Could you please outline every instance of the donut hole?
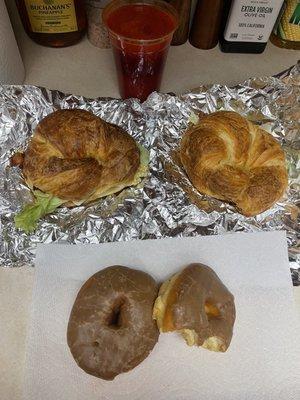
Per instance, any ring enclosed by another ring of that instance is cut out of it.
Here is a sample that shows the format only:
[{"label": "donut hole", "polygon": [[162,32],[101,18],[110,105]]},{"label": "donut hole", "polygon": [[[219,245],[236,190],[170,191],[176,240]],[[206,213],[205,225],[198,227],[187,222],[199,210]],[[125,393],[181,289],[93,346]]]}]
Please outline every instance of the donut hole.
[{"label": "donut hole", "polygon": [[208,320],[216,319],[220,319],[221,315],[220,311],[217,306],[212,303],[213,302],[207,301],[205,303],[205,312],[207,316]]},{"label": "donut hole", "polygon": [[125,306],[126,306],[126,299],[124,298],[118,298],[114,303],[112,307],[110,312],[107,317],[107,326],[112,329],[119,329],[123,325],[124,321],[123,315]]}]

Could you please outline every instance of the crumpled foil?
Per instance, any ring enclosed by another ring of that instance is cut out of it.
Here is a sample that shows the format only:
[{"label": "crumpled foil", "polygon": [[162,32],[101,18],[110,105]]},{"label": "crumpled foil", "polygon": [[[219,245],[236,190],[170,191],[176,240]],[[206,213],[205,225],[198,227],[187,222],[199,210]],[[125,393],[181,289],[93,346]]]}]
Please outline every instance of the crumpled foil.
[{"label": "crumpled foil", "polygon": [[[251,232],[275,230],[287,230],[290,264],[294,285],[300,285],[300,240],[299,228],[300,182],[299,173],[300,159],[299,155],[300,143],[300,63],[275,77],[254,78],[234,87],[218,85],[204,86],[183,95],[153,93],[143,104],[134,99],[124,100],[106,98],[90,99],[32,86],[0,86],[0,215],[1,221],[0,264],[5,267],[32,265],[37,243],[96,243],[167,237],[221,234],[228,232]],[[89,110],[107,121],[121,126],[150,151],[150,174],[139,187],[131,187],[116,195],[108,196],[87,207],[62,208],[40,220],[36,231],[30,236],[15,228],[13,218],[23,205],[31,200],[31,193],[23,182],[20,169],[9,165],[10,156],[18,150],[24,150],[29,139],[39,121],[57,108],[79,108]],[[235,110],[272,133],[275,138],[280,141],[286,153],[289,171],[289,187],[284,198],[269,210],[253,218],[247,218],[237,213],[233,206],[197,193],[178,163],[178,148],[182,135],[190,120],[191,113],[212,112],[220,109]]]}]

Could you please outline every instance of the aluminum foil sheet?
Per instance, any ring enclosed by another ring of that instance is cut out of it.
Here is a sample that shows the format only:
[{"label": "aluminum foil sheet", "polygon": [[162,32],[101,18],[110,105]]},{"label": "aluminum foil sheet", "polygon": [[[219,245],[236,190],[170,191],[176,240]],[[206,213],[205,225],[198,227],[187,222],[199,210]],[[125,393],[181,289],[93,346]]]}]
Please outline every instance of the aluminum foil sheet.
[{"label": "aluminum foil sheet", "polygon": [[[1,224],[0,265],[7,267],[33,265],[37,243],[96,243],[166,237],[223,234],[229,232],[253,232],[265,230],[287,230],[290,263],[294,285],[300,285],[300,244],[299,223],[300,189],[300,156],[300,63],[297,65],[275,77],[255,78],[235,87],[218,85],[204,86],[183,95],[153,93],[143,104],[133,99],[123,101],[109,98],[87,99],[81,96],[67,95],[57,91],[31,86],[0,86],[0,212]],[[26,202],[31,201],[31,193],[23,182],[20,169],[9,165],[10,156],[16,151],[24,149],[38,122],[57,108],[81,108],[91,111],[107,121],[120,125],[150,151],[150,174],[139,187],[128,188],[117,195],[111,195],[89,206],[70,209],[63,207],[41,220],[35,233],[28,235],[15,228],[13,218]],[[284,198],[271,209],[253,218],[247,218],[236,212],[233,206],[199,194],[192,186],[178,163],[178,148],[181,137],[193,114],[213,112],[221,109],[237,111],[271,132],[281,143],[285,150],[289,169],[289,187]]]}]

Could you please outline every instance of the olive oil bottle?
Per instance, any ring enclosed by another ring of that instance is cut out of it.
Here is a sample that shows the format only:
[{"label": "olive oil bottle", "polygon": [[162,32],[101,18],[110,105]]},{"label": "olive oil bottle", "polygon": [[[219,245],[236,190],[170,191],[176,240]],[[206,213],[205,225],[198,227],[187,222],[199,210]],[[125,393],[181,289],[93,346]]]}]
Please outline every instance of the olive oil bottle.
[{"label": "olive oil bottle", "polygon": [[220,47],[223,52],[238,53],[263,53],[281,8],[283,0],[226,0],[223,19],[223,29],[221,29],[220,42]]},{"label": "olive oil bottle", "polygon": [[78,42],[85,33],[86,25],[85,5],[83,0],[16,0],[16,2],[24,28],[30,38],[41,45],[55,47],[64,47],[72,45]]}]

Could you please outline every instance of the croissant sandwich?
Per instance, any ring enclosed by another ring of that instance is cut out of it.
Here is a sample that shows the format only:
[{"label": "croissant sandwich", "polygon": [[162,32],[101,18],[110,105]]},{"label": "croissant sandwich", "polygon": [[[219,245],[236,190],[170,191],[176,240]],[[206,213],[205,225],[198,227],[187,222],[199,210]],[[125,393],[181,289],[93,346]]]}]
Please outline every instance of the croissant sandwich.
[{"label": "croissant sandwich", "polygon": [[280,144],[268,133],[235,112],[219,111],[202,117],[197,124],[186,131],[182,139],[180,151],[181,162],[190,180],[199,192],[235,204],[239,211],[246,216],[254,216],[268,209],[281,198],[287,186],[287,174],[285,156]]},{"label": "croissant sandwich", "polygon": [[87,111],[76,109],[69,110],[65,109],[54,112],[43,119],[38,125],[24,155],[23,168],[23,174],[26,182],[30,188],[35,189],[37,203],[26,208],[16,219],[16,226],[29,231],[34,229],[30,224],[31,220],[53,211],[56,207],[62,204],[69,207],[89,203],[94,200],[119,191],[126,187],[138,184],[143,176],[147,175],[148,167],[148,159],[146,150],[138,146],[134,139],[121,128],[107,122]]}]

